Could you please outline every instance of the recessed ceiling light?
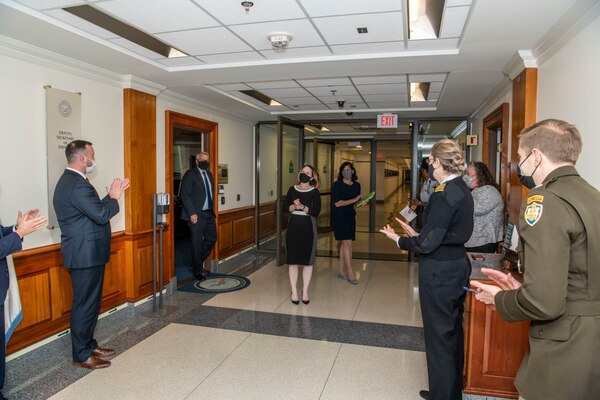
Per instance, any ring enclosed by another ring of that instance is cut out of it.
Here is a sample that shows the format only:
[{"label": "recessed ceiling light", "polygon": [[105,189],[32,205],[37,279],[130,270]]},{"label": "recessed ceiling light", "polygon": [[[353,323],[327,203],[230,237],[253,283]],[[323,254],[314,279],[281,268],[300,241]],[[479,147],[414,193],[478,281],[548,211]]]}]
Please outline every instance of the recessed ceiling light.
[{"label": "recessed ceiling light", "polygon": [[444,6],[444,0],[408,0],[408,11],[409,39],[434,39],[438,38]]},{"label": "recessed ceiling light", "polygon": [[282,104],[268,96],[256,90],[241,90],[240,92],[261,102],[269,106],[281,106]]},{"label": "recessed ceiling light", "polygon": [[79,5],[81,6],[66,7],[62,9],[93,24],[111,32],[119,36],[151,51],[155,52],[168,58],[189,56],[177,49],[176,49],[152,36],[105,13],[89,5]]},{"label": "recessed ceiling light", "polygon": [[410,82],[410,102],[420,102],[427,101],[429,92],[430,82]]}]

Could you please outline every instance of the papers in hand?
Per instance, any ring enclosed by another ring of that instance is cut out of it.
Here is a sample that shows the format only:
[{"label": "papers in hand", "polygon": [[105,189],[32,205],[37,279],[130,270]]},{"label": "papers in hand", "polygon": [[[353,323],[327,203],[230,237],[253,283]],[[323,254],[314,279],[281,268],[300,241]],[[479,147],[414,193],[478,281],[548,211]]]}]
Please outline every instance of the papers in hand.
[{"label": "papers in hand", "polygon": [[415,211],[411,210],[409,206],[406,206],[405,208],[400,211],[400,215],[405,218],[408,222],[411,222],[416,216],[417,215]]}]

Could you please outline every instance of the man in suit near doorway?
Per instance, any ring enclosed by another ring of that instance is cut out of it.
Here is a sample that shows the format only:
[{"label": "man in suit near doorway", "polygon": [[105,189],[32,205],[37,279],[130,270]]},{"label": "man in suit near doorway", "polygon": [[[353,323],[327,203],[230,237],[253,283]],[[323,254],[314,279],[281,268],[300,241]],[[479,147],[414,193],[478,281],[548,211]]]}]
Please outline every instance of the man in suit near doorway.
[{"label": "man in suit near doorway", "polygon": [[217,238],[214,208],[214,183],[212,174],[208,171],[209,165],[209,153],[201,152],[196,155],[195,161],[196,167],[190,169],[183,175],[181,186],[181,198],[183,205],[181,218],[187,222],[192,235],[192,271],[195,278],[199,280],[204,280],[208,272],[204,267],[204,262],[211,252]]},{"label": "man in suit near doorway", "polygon": [[9,274],[7,261],[6,259],[9,255],[22,249],[22,241],[24,236],[43,228],[47,223],[47,218],[39,213],[39,209],[33,209],[24,214],[18,211],[17,223],[13,226],[4,226],[0,225],[0,326],[2,329],[0,336],[0,400],[4,400],[5,398],[2,393],[5,377],[5,319],[4,304],[7,296],[9,285]]},{"label": "man in suit near doorway", "polygon": [[96,168],[94,149],[92,143],[82,140],[75,140],[68,144],[65,151],[68,165],[57,183],[54,194],[53,203],[61,231],[61,249],[64,266],[70,270],[73,290],[73,299],[70,320],[73,360],[75,366],[93,369],[109,367],[111,363],[103,358],[116,354],[114,350],[99,347],[93,336],[99,313],[101,303],[105,266],[110,257],[111,234],[110,219],[119,212],[118,200],[130,184],[129,179],[115,178],[107,189],[108,193],[102,200],[86,176]]}]

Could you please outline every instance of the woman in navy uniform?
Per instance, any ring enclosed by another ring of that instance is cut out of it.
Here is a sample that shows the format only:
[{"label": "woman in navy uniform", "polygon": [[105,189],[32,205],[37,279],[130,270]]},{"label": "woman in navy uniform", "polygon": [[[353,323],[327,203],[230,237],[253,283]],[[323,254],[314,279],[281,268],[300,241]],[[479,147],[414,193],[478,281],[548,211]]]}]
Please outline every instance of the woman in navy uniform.
[{"label": "woman in navy uniform", "polygon": [[419,253],[419,295],[424,328],[429,385],[429,390],[420,390],[421,398],[436,400],[453,400],[462,398],[462,374],[464,358],[463,320],[464,304],[466,293],[463,287],[467,285],[471,269],[464,245],[471,235],[473,228],[473,200],[467,185],[460,176],[464,167],[464,156],[462,150],[456,141],[444,139],[439,141],[433,146],[429,159],[429,175],[441,183],[431,196],[424,211],[422,228],[420,234],[415,231],[407,224],[396,218],[409,237],[401,237],[388,225],[379,231],[396,242],[399,248]]}]

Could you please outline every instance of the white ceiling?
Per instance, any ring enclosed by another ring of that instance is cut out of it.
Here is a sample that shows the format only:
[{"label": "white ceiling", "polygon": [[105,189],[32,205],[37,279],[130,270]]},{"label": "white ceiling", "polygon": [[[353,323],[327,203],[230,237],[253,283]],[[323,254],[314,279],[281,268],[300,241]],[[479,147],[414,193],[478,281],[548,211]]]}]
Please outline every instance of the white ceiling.
[{"label": "white ceiling", "polygon": [[[0,0],[0,46],[23,43],[52,52],[63,60],[69,59],[123,75],[132,75],[164,86],[168,92],[182,95],[251,121],[270,120],[281,114],[296,119],[313,119],[368,118],[385,111],[396,111],[403,117],[453,117],[470,115],[498,85],[508,79],[502,71],[517,50],[531,49],[577,0],[446,0],[439,39],[427,40],[407,40],[406,0],[256,0],[248,13],[238,0]],[[61,8],[80,4],[89,4],[189,54],[185,58],[167,59],[74,16]],[[409,82],[431,82],[429,101],[420,103],[408,101]],[[285,32],[293,37],[286,50],[274,50],[266,36],[275,32]],[[239,92],[253,88],[281,102],[281,106],[268,106]],[[368,34],[358,34],[357,27],[367,27]]]}]

